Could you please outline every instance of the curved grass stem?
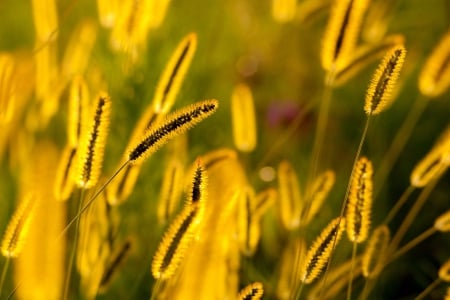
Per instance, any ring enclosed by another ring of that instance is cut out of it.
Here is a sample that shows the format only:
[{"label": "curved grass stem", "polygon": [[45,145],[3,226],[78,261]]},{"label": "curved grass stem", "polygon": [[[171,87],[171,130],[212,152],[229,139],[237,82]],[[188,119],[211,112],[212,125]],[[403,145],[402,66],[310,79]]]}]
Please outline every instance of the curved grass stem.
[{"label": "curved grass stem", "polygon": [[61,232],[57,239],[58,241],[65,234],[72,224],[80,218],[81,214],[83,214],[89,207],[93,202],[105,189],[114,178],[130,163],[130,161],[126,161],[123,165],[119,167],[115,173],[103,184],[100,188],[87,202],[81,209],[72,219]]},{"label": "curved grass stem", "polygon": [[157,279],[154,286],[152,290],[152,294],[150,300],[155,300],[160,291],[161,287],[162,281],[161,279]]},{"label": "curved grass stem", "polygon": [[432,235],[437,231],[435,227],[432,227],[423,232],[405,245],[400,248],[392,255],[391,259],[389,259],[389,263],[402,255],[413,248],[420,243]]},{"label": "curved grass stem", "polygon": [[388,224],[395,216],[401,208],[405,203],[411,194],[415,189],[415,187],[410,185],[403,193],[399,200],[396,203],[393,208],[389,211],[388,215],[382,223],[384,224]]},{"label": "curved grass stem", "polygon": [[[75,255],[78,243],[79,224],[80,218],[78,218],[76,224],[76,226],[74,238],[72,247],[68,266],[67,271],[66,279],[64,287],[64,295],[63,299],[68,299],[69,289],[70,291],[70,285],[72,270],[75,260]],[[77,214],[79,214],[83,205],[85,189],[83,187],[80,192],[80,196],[79,201]]]},{"label": "curved grass stem", "polygon": [[[327,75],[327,77],[324,90],[320,104],[316,130],[313,145],[310,164],[308,174],[307,181],[307,185],[308,189],[313,179],[316,175],[319,161],[322,155],[322,151],[326,129],[328,123],[329,113],[332,95],[332,83],[334,79],[334,74],[330,72]],[[306,190],[306,198],[309,199],[309,192],[310,191]]]},{"label": "curved grass stem", "polygon": [[441,283],[441,279],[439,278],[435,279],[430,285],[415,298],[415,300],[419,300],[423,299],[434,289]]},{"label": "curved grass stem", "polygon": [[7,271],[9,266],[10,261],[10,257],[6,257],[5,264],[4,264],[2,273],[0,281],[0,296],[1,296]]},{"label": "curved grass stem", "polygon": [[297,300],[299,300],[301,296],[304,285],[304,281],[303,283],[302,281],[296,293],[296,295],[294,299]]},{"label": "curved grass stem", "polygon": [[377,189],[374,194],[375,199],[385,182],[389,174],[399,157],[411,135],[418,121],[425,109],[429,101],[428,101],[422,97],[416,99],[412,109],[409,112],[406,118],[403,122],[400,128],[397,132],[387,152],[383,157],[383,159],[379,167],[374,181],[377,185]]},{"label": "curved grass stem", "polygon": [[289,285],[292,289],[290,293],[294,292],[295,293],[294,298],[290,297],[288,298],[291,299],[299,299],[301,292],[303,281],[297,289],[297,281],[300,265],[301,267],[302,260],[304,247],[301,247],[297,242],[298,248],[297,246],[296,253],[294,263],[294,270],[293,275],[291,279],[292,283],[291,281]]},{"label": "curved grass stem", "polygon": [[[355,158],[353,162],[352,167],[347,186],[343,202],[341,207],[340,214],[340,219],[341,221],[343,217],[345,212],[345,208],[347,204],[347,200],[350,190],[351,181],[352,179],[355,167],[360,155],[368,130],[371,118],[371,115],[369,115],[366,120],[366,121],[360,141],[356,152]],[[322,285],[325,286],[326,284],[328,270],[331,264],[333,258],[334,250],[334,249],[336,245],[336,240],[334,240],[334,241],[331,254],[327,264],[324,276]],[[322,296],[320,295],[319,299]]]},{"label": "curved grass stem", "polygon": [[412,207],[407,214],[393,238],[388,249],[388,253],[387,257],[394,253],[398,246],[400,242],[415,219],[436,185],[439,181],[440,178],[446,170],[446,166],[441,166],[437,173],[435,178],[422,190]]}]

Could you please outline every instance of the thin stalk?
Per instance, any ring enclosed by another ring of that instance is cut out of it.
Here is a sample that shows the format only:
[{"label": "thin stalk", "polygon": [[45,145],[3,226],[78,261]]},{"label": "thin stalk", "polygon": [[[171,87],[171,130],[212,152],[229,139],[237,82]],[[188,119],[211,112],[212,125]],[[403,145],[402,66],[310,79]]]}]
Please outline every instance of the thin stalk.
[{"label": "thin stalk", "polygon": [[5,279],[6,278],[6,274],[9,266],[10,261],[10,257],[6,257],[5,263],[3,269],[0,282],[0,296],[1,296]]},{"label": "thin stalk", "polygon": [[425,109],[429,101],[423,97],[416,98],[416,100],[412,108],[409,112],[406,118],[403,122],[400,128],[397,132],[387,152],[384,156],[377,173],[374,182],[376,182],[378,187],[374,195],[375,199],[385,182],[390,172],[398,159],[411,135],[418,121]]},{"label": "thin stalk", "polygon": [[[345,208],[347,204],[348,196],[350,189],[351,182],[356,164],[358,160],[366,137],[370,122],[371,116],[372,115],[369,115],[366,120],[366,122],[360,141],[359,145],[356,152],[355,159],[354,159],[349,179],[347,186],[346,191],[340,213],[340,218],[339,224],[344,215],[345,211]],[[323,283],[322,286],[325,286],[327,278],[328,270],[331,264],[333,257],[334,253],[334,249],[336,245],[336,238],[333,243],[333,250],[330,255],[326,268],[323,280],[322,279]],[[319,298],[323,295],[321,291]],[[338,223],[338,228],[340,225],[340,223],[339,225]]]},{"label": "thin stalk", "polygon": [[409,211],[393,238],[388,249],[388,253],[393,253],[397,248],[401,240],[417,216],[431,193],[438,182],[440,178],[444,172],[446,168],[443,166],[441,166],[440,170],[438,170],[436,177],[422,190],[416,201],[413,206]]},{"label": "thin stalk", "polygon": [[405,203],[411,194],[415,189],[415,187],[410,185],[409,186],[404,192],[400,198],[396,203],[393,208],[389,211],[388,215],[382,223],[384,224],[388,224],[395,216],[401,208]]},{"label": "thin stalk", "polygon": [[[391,256],[389,258],[384,264],[383,268],[417,245],[418,244],[436,232],[436,228],[432,227],[428,229],[399,249]],[[360,299],[367,299],[369,292],[373,289],[374,285],[374,278],[369,279],[368,277],[367,279],[362,292],[359,298]]]},{"label": "thin stalk", "polygon": [[301,282],[301,283],[296,294],[296,295],[295,299],[298,300],[300,299],[304,285],[304,282]]},{"label": "thin stalk", "polygon": [[[312,151],[312,155],[307,180],[307,184],[308,190],[310,185],[317,172],[318,166],[318,162],[321,156],[325,134],[328,122],[330,106],[331,102],[332,94],[332,83],[334,79],[334,73],[328,73],[322,98],[320,105],[315,136]],[[309,198],[309,192],[307,189],[306,194],[308,200]]]},{"label": "thin stalk", "polygon": [[109,184],[130,162],[131,161],[126,161],[122,166],[118,168],[116,172],[108,179],[92,197],[81,209],[77,214],[66,226],[62,231],[58,237],[57,240],[59,240],[67,231],[74,222],[78,220],[82,213],[84,213],[86,210],[93,202],[105,189]]},{"label": "thin stalk", "polygon": [[[67,273],[64,290],[64,295],[63,299],[68,299],[68,293],[69,293],[71,277],[73,265],[74,265],[76,248],[77,248],[78,242],[79,224],[80,218],[77,219],[77,220],[75,232],[74,239],[71,251],[68,268],[67,269]],[[85,190],[86,189],[82,188],[80,194],[78,209],[78,215],[83,205],[84,196]]]},{"label": "thin stalk", "polygon": [[355,242],[353,242],[352,259],[351,263],[351,267],[349,276],[349,280],[347,292],[347,300],[349,300],[351,299],[352,289],[352,285],[354,273],[355,261],[357,249],[357,243]]},{"label": "thin stalk", "polygon": [[[296,281],[297,283],[298,273],[299,269],[302,262],[301,258],[302,258],[304,254],[303,251],[304,247],[301,246],[303,245],[298,244],[300,248],[296,250],[296,254],[294,262],[294,270],[293,275],[289,284],[289,287],[292,287],[292,290],[290,291],[290,295],[293,291],[295,294],[295,298],[288,297],[290,298],[288,299],[299,299],[301,292],[301,285],[297,290]],[[303,285],[303,283],[300,284]]]},{"label": "thin stalk", "polygon": [[392,256],[388,263],[396,259],[417,245],[432,235],[437,231],[435,227],[432,227],[423,232],[405,245],[398,249]]},{"label": "thin stalk", "polygon": [[425,298],[432,290],[436,288],[436,286],[440,284],[442,279],[438,278],[432,282],[429,286],[416,297],[415,300],[420,300]]},{"label": "thin stalk", "polygon": [[161,287],[162,281],[161,279],[157,279],[153,288],[152,293],[150,300],[155,300],[159,292]]},{"label": "thin stalk", "polygon": [[364,300],[367,299],[369,290],[368,288],[370,281],[370,279],[368,278],[366,278],[364,286],[362,291],[358,299]]}]

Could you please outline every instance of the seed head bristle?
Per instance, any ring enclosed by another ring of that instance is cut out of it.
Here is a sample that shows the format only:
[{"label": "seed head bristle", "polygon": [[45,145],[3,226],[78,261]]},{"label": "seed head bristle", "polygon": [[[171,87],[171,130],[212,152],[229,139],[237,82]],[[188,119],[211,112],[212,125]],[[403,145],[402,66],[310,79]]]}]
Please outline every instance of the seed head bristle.
[{"label": "seed head bristle", "polygon": [[446,293],[444,299],[445,300],[450,300],[450,287],[447,287]]},{"label": "seed head bristle", "polygon": [[78,187],[87,189],[95,186],[100,176],[103,160],[104,149],[109,128],[111,108],[111,102],[109,97],[106,93],[102,92],[97,97],[88,126],[83,130],[81,144],[77,151],[78,163],[78,172],[76,180]]},{"label": "seed head bristle", "polygon": [[389,105],[392,98],[391,95],[396,83],[403,65],[406,54],[406,49],[401,45],[394,47],[385,55],[374,74],[372,78],[366,94],[364,109],[367,115],[375,115],[381,112]]},{"label": "seed head bristle", "polygon": [[71,146],[66,146],[61,156],[58,167],[55,179],[54,190],[53,188],[55,199],[59,201],[66,201],[70,196],[73,190],[74,184],[73,179],[73,175],[75,170],[76,164],[76,148],[72,148]]},{"label": "seed head bristle", "polygon": [[339,217],[332,220],[316,239],[308,251],[301,266],[299,279],[306,284],[312,283],[320,274],[328,262],[335,245],[337,245],[345,228],[345,219]]},{"label": "seed head bristle", "polygon": [[419,76],[419,89],[422,94],[429,97],[437,97],[446,91],[450,85],[450,31],[448,31],[442,38],[439,43],[434,49],[426,61],[424,66]]},{"label": "seed head bristle", "polygon": [[264,292],[262,283],[258,282],[255,282],[249,285],[248,285],[240,291],[237,298],[240,300],[258,300],[262,298]]},{"label": "seed head bristle", "polygon": [[410,182],[412,186],[421,188],[427,185],[438,173],[445,166],[443,148],[439,147],[433,147],[429,152],[422,160],[417,163],[412,172],[410,178]]},{"label": "seed head bristle", "polygon": [[123,263],[126,259],[131,249],[132,243],[130,239],[128,239],[122,244],[118,250],[113,255],[106,266],[99,284],[99,291],[105,290],[111,281],[114,276],[118,271]]},{"label": "seed head bristle", "polygon": [[445,282],[450,282],[450,260],[447,260],[440,268],[438,273],[439,279],[440,279]]},{"label": "seed head bristle", "polygon": [[184,170],[183,165],[178,158],[172,157],[169,162],[164,172],[160,195],[158,202],[158,210],[157,212],[158,220],[161,224],[165,224],[173,215],[178,204],[179,204],[179,200],[183,190]]},{"label": "seed head bristle", "polygon": [[353,53],[359,33],[364,15],[368,4],[368,0],[336,0],[334,3],[324,36],[323,41],[321,56],[322,67],[328,71],[335,71],[339,69],[347,63]]},{"label": "seed head bristle", "polygon": [[333,83],[335,87],[341,86],[346,83],[365,68],[369,66],[373,62],[381,58],[385,55],[387,51],[391,49],[395,46],[404,44],[404,35],[393,35],[385,38],[381,41],[375,44],[370,43],[357,47],[352,55],[346,63],[341,68],[337,69]]},{"label": "seed head bristle", "polygon": [[187,205],[198,205],[203,206],[206,198],[206,193],[207,177],[206,172],[203,166],[201,159],[197,159],[197,166],[193,174],[192,179],[192,184],[190,190],[190,194],[188,198],[188,201]]},{"label": "seed head bristle", "polygon": [[194,240],[201,220],[200,215],[197,215],[199,208],[198,206],[190,206],[184,208],[181,213],[177,216],[164,235],[153,258],[151,271],[155,279],[167,279],[174,275],[185,256],[188,249]]},{"label": "seed head bristle", "polygon": [[334,184],[335,180],[335,174],[333,170],[328,170],[323,173],[313,182],[312,187],[309,198],[311,204],[304,218],[303,224],[306,225],[310,222],[319,211],[322,205],[329,193]]},{"label": "seed head bristle", "polygon": [[[316,282],[309,290],[308,299],[336,299],[345,287],[348,287],[349,279],[353,280],[359,276],[361,272],[361,256],[355,256],[354,260],[351,258],[336,266],[334,266],[327,271],[326,280]],[[349,272],[353,272],[353,277],[348,276]]]},{"label": "seed head bristle", "polygon": [[25,197],[25,198],[19,205],[12,217],[8,225],[3,238],[1,248],[2,255],[9,258],[17,257],[21,252],[23,248],[28,235],[28,233],[34,217],[36,202],[35,198],[30,194]]},{"label": "seed head bristle", "polygon": [[145,44],[149,30],[149,11],[152,12],[151,1],[123,1],[116,13],[114,24],[111,33],[110,43],[114,50],[123,52],[129,55],[133,61],[137,60],[139,51],[140,50],[145,47]]},{"label": "seed head bristle", "polygon": [[187,131],[189,129],[216,111],[218,107],[218,100],[206,100],[194,104],[177,111],[167,116],[165,121],[158,122],[156,125],[151,126],[137,144],[130,148],[128,152],[128,160],[133,164],[141,163],[148,157],[155,152],[172,138]]},{"label": "seed head bristle", "polygon": [[438,217],[436,219],[434,223],[434,228],[439,231],[442,232],[446,232],[450,231],[450,210],[447,211]]},{"label": "seed head bristle", "polygon": [[69,99],[68,126],[67,130],[68,139],[69,139],[68,143],[73,147],[77,147],[81,138],[82,134],[82,126],[88,122],[89,93],[89,91],[86,83],[82,77],[75,77],[71,84]]},{"label": "seed head bristle", "polygon": [[382,225],[376,228],[375,228],[369,240],[362,258],[362,271],[363,275],[367,278],[375,278],[381,272],[384,261],[389,244],[390,238],[390,230],[386,225]]},{"label": "seed head bristle", "polygon": [[154,111],[158,114],[167,114],[172,107],[191,62],[197,46],[197,33],[190,33],[181,41],[172,55],[169,61],[165,67],[164,71],[158,83],[152,104]]},{"label": "seed head bristle", "polygon": [[213,167],[216,164],[225,160],[230,159],[235,159],[237,158],[237,154],[235,150],[228,148],[223,148],[212,151],[211,151],[203,155],[202,154],[202,159],[205,169],[209,169]]},{"label": "seed head bristle", "polygon": [[256,219],[254,214],[255,206],[255,194],[254,189],[248,185],[243,187],[239,194],[238,203],[238,212],[237,227],[239,246],[241,251],[244,255],[249,256],[253,255],[256,249],[260,236],[259,219]]},{"label": "seed head bristle", "polygon": [[372,199],[373,181],[372,183],[373,170],[372,163],[366,157],[362,157],[358,161],[353,172],[353,177],[351,181],[350,190],[346,209],[347,233],[351,242],[360,243],[367,239],[369,233],[372,204]]}]

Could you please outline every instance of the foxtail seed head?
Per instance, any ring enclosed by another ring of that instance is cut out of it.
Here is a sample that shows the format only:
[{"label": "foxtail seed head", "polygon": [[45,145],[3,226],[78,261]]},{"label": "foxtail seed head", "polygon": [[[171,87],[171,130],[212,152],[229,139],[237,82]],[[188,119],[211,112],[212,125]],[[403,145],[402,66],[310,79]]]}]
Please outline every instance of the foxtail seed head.
[{"label": "foxtail seed head", "polygon": [[164,172],[160,195],[159,197],[157,215],[159,223],[164,224],[170,220],[174,213],[179,203],[179,200],[183,190],[184,176],[184,168],[182,162],[178,159],[174,157],[171,157],[166,167]]},{"label": "foxtail seed head", "polygon": [[239,84],[233,89],[231,100],[232,124],[234,143],[237,149],[243,152],[250,152],[255,149],[257,142],[257,130],[253,96],[250,87],[245,84]]},{"label": "foxtail seed head", "polygon": [[370,219],[372,203],[372,199],[373,181],[372,183],[373,170],[372,163],[365,157],[361,157],[356,164],[352,178],[346,211],[347,229],[347,233],[351,242],[360,243],[366,240],[369,232],[370,224]]},{"label": "foxtail seed head", "polygon": [[443,152],[441,147],[433,147],[427,155],[418,163],[417,163],[412,172],[410,178],[410,182],[412,186],[421,188],[427,185],[431,180],[435,178],[438,173],[446,167],[444,163],[444,157]]},{"label": "foxtail seed head", "polygon": [[442,232],[446,232],[450,231],[450,210],[448,211],[445,212],[445,213],[441,215],[437,218],[436,219],[434,223],[434,228],[439,231]]},{"label": "foxtail seed head", "polygon": [[443,281],[448,282],[450,282],[450,260],[447,260],[440,268],[438,274],[439,278]]},{"label": "foxtail seed head", "polygon": [[278,204],[279,214],[282,224],[288,231],[299,227],[302,208],[302,202],[299,183],[297,175],[292,165],[287,161],[285,160],[279,163],[278,170],[279,198]]},{"label": "foxtail seed head", "polygon": [[78,161],[78,172],[76,182],[80,188],[90,188],[95,186],[100,175],[103,161],[104,148],[106,143],[106,139],[109,127],[111,108],[111,102],[109,97],[106,93],[102,92],[97,97],[88,126],[83,130],[81,144],[77,151]]},{"label": "foxtail seed head", "polygon": [[390,103],[391,99],[391,95],[396,83],[404,61],[406,53],[406,49],[401,45],[392,48],[384,57],[374,74],[366,94],[364,109],[367,115],[375,115],[383,111]]},{"label": "foxtail seed head", "polygon": [[177,216],[164,235],[162,240],[159,245],[152,262],[151,271],[155,279],[167,279],[174,275],[185,256],[188,249],[197,233],[199,226],[198,226],[201,220],[197,214],[199,210],[199,206],[188,206],[183,209],[181,213]]},{"label": "foxtail seed head", "polygon": [[171,108],[180,89],[181,85],[189,67],[196,49],[197,43],[197,33],[190,33],[181,41],[172,55],[164,70],[164,71],[158,83],[154,98],[152,103],[154,110],[157,114],[167,114]]},{"label": "foxtail seed head", "polygon": [[300,280],[306,284],[312,283],[320,274],[327,263],[335,246],[340,239],[345,228],[345,219],[339,217],[334,219],[329,223],[312,244],[307,253],[300,269]]},{"label": "foxtail seed head", "polygon": [[112,256],[105,267],[99,286],[99,290],[102,291],[106,290],[111,281],[114,276],[119,270],[123,263],[126,259],[132,247],[132,243],[131,239],[127,239],[118,249]]},{"label": "foxtail seed head", "polygon": [[419,89],[422,94],[429,97],[437,97],[446,91],[450,85],[450,30],[443,37],[439,43],[427,59],[419,77]]},{"label": "foxtail seed head", "polygon": [[327,170],[314,180],[308,201],[310,201],[310,205],[309,210],[305,212],[303,224],[306,225],[310,222],[319,211],[322,205],[329,193],[334,184],[335,180],[335,172],[331,170]]},{"label": "foxtail seed head", "polygon": [[179,110],[167,116],[165,120],[157,123],[150,127],[136,145],[130,148],[128,152],[128,160],[133,164],[137,164],[141,163],[152,154],[165,144],[172,138],[187,131],[189,129],[214,113],[218,107],[218,100],[206,100],[194,104]]},{"label": "foxtail seed head", "polygon": [[89,98],[89,91],[86,83],[82,77],[75,77],[71,84],[69,99],[68,126],[68,134],[69,144],[73,147],[77,147],[81,138],[82,132],[82,128],[83,124],[86,124],[88,116]]},{"label": "foxtail seed head", "polygon": [[3,238],[1,246],[1,251],[3,256],[10,258],[18,256],[22,250],[30,228],[32,221],[34,217],[35,207],[35,198],[30,194],[21,202],[12,217],[8,225]]},{"label": "foxtail seed head", "polygon": [[350,58],[355,47],[362,21],[364,15],[369,1],[367,0],[335,0],[324,36],[321,57],[322,67],[328,71],[334,71],[340,69]]},{"label": "foxtail seed head", "polygon": [[258,300],[262,298],[264,292],[262,283],[258,282],[256,282],[247,286],[241,290],[237,298],[237,299],[242,300]]},{"label": "foxtail seed head", "polygon": [[73,180],[73,174],[75,170],[76,164],[76,149],[68,145],[63,151],[62,155],[61,155],[56,175],[53,189],[54,193],[55,199],[59,201],[63,201],[67,200],[70,196],[73,190],[74,185]]},{"label": "foxtail seed head", "polygon": [[384,38],[383,40],[375,44],[371,43],[364,44],[356,48],[351,57],[343,66],[336,71],[335,77],[333,82],[333,86],[341,86],[346,83],[352,78],[362,71],[365,68],[371,65],[371,63],[382,58],[386,53],[390,49],[395,46],[404,44],[404,35],[395,34]]},{"label": "foxtail seed head", "polygon": [[187,201],[186,206],[197,206],[201,209],[198,212],[203,213],[207,196],[207,189],[206,189],[208,178],[204,167],[201,159],[197,159],[197,166],[192,176],[192,183],[189,190],[189,196]]},{"label": "foxtail seed head", "polygon": [[370,238],[365,251],[362,258],[362,272],[365,277],[373,278],[377,276],[381,270],[383,265],[386,252],[390,239],[390,232],[389,228],[385,225],[381,225],[374,230]]}]

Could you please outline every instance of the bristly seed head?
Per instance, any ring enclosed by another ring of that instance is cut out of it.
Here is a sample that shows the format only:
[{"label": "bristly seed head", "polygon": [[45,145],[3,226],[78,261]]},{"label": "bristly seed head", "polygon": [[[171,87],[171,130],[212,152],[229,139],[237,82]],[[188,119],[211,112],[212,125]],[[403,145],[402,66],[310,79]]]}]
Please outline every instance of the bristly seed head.
[{"label": "bristly seed head", "polygon": [[166,120],[150,127],[146,132],[141,140],[128,151],[128,160],[133,164],[141,163],[149,156],[165,144],[172,138],[187,131],[187,130],[215,112],[218,107],[218,100],[206,100],[186,107],[167,116]]},{"label": "bristly seed head", "polygon": [[76,180],[77,185],[81,188],[90,188],[96,185],[101,171],[103,160],[104,148],[106,143],[106,139],[109,127],[111,108],[111,101],[109,97],[106,93],[103,92],[98,95],[90,121],[90,123],[82,133],[82,138],[80,147],[77,151],[78,159],[78,172]]},{"label": "bristly seed head", "polygon": [[370,220],[372,204],[372,196],[373,184],[372,180],[373,172],[372,162],[365,157],[361,157],[356,164],[351,181],[350,192],[348,199],[346,210],[347,232],[350,241],[357,243],[360,243],[366,240],[368,236],[370,225]]},{"label": "bristly seed head", "polygon": [[300,271],[300,280],[306,284],[312,283],[320,274],[327,263],[335,246],[340,239],[345,228],[345,219],[339,217],[332,220],[328,225],[315,240],[304,258]]},{"label": "bristly seed head", "polygon": [[379,65],[373,76],[366,95],[364,109],[367,115],[375,115],[381,112],[389,105],[392,98],[391,95],[396,83],[406,55],[406,50],[403,45],[399,45],[392,48],[384,57],[382,61]]},{"label": "bristly seed head", "polygon": [[248,285],[240,291],[239,295],[238,295],[237,299],[242,300],[258,300],[262,298],[264,292],[262,283],[258,282],[254,282],[254,283]]}]

